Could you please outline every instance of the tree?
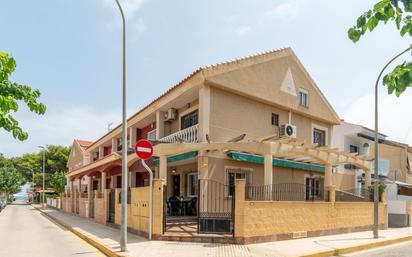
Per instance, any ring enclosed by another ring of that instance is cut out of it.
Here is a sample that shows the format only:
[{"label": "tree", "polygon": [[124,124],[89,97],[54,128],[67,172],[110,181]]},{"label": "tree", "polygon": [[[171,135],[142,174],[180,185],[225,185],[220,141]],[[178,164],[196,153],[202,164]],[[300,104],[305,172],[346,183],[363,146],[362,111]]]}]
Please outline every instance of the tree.
[{"label": "tree", "polygon": [[13,166],[9,165],[0,168],[0,192],[5,193],[7,198],[12,194],[18,193],[21,189],[22,179],[21,175]]},{"label": "tree", "polygon": [[64,192],[66,183],[66,178],[63,172],[57,172],[53,174],[52,173],[50,180],[50,184],[58,194]]},{"label": "tree", "polygon": [[[412,37],[412,0],[382,0],[374,5],[373,9],[367,11],[357,18],[356,24],[348,30],[348,37],[355,43],[368,32],[372,32],[379,24],[393,22],[402,37],[406,35]],[[383,79],[383,84],[388,88],[388,94],[394,93],[399,97],[406,89],[408,87],[412,86],[412,62],[404,62],[398,65],[390,72],[385,75]],[[412,46],[409,46],[408,51],[410,51]]]},{"label": "tree", "polygon": [[10,75],[15,71],[16,65],[15,60],[6,53],[0,52],[0,127],[11,133],[13,137],[21,141],[28,139],[28,134],[19,126],[19,122],[13,117],[12,113],[18,111],[19,105],[19,101],[23,101],[27,105],[31,112],[41,115],[45,113],[46,109],[45,105],[39,102],[38,99],[40,96],[40,91],[36,89],[33,89],[26,85],[21,85],[9,80]]}]

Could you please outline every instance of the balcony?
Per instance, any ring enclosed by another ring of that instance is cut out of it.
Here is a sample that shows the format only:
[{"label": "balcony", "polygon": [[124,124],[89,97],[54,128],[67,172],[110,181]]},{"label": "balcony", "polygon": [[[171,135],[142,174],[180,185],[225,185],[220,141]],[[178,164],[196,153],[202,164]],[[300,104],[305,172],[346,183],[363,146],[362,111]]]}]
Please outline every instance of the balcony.
[{"label": "balcony", "polygon": [[160,141],[171,143],[197,143],[198,141],[198,124],[185,129],[184,129],[160,139]]}]

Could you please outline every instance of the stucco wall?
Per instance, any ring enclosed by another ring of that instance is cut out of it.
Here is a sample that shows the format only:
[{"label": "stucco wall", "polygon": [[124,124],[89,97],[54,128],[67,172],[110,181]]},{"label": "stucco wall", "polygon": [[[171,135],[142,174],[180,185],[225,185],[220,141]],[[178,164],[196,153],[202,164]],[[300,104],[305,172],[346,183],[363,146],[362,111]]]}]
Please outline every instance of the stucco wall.
[{"label": "stucco wall", "polygon": [[86,208],[87,210],[87,203],[88,199],[86,198],[80,198],[79,201],[79,216],[83,217],[87,217]]},{"label": "stucco wall", "polygon": [[[406,148],[398,146],[394,146],[385,144],[379,144],[379,156],[381,159],[385,159],[390,161],[390,171],[398,171],[397,175],[396,180],[406,182],[406,178],[407,156],[407,152]],[[374,145],[372,142],[370,145],[370,156],[374,156]],[[394,173],[388,175],[392,179],[396,178],[395,177]]]},{"label": "stucco wall", "polygon": [[[221,90],[213,87],[211,88],[210,121],[210,139],[216,142],[223,142],[245,133],[248,138],[257,139],[273,135],[278,135],[279,127],[271,125],[271,115],[274,113],[279,115],[279,125],[287,123],[289,118],[288,111],[248,98]],[[292,112],[291,123],[297,127],[297,138],[305,140],[308,142],[313,142],[313,126],[319,126],[325,129],[327,132],[326,144],[329,144],[330,140],[332,126],[325,123]]]},{"label": "stucco wall", "polygon": [[[251,179],[251,183],[254,185],[263,185],[264,181],[264,168],[263,164],[256,164],[247,162],[231,160],[232,159],[223,159],[219,158],[209,157],[208,160],[209,174],[209,178],[215,181],[226,184],[227,183],[226,178],[225,167],[240,168],[250,169]],[[325,175],[323,173],[313,172],[304,170],[288,168],[273,166],[273,184],[284,183],[292,183],[305,184],[305,176],[322,177]]]},{"label": "stucco wall", "polygon": [[103,196],[103,198],[95,198],[94,201],[94,220],[99,223],[104,224],[106,224],[107,218],[107,193],[105,192]]},{"label": "stucco wall", "polygon": [[[286,109],[296,111],[338,124],[340,120],[322,96],[319,90],[313,82],[299,61],[295,58],[294,54],[286,51],[277,54],[276,58],[269,58],[256,62],[244,62],[242,67],[222,67],[218,73],[214,75],[206,74],[206,80],[217,86],[224,88],[231,91],[240,92],[245,95],[248,95],[257,99],[261,102],[263,101],[282,106]],[[281,90],[281,86],[287,73],[290,68],[297,95],[300,87],[306,89],[309,93],[309,108],[300,106],[296,95],[289,94]],[[226,111],[225,109],[220,111]]]}]

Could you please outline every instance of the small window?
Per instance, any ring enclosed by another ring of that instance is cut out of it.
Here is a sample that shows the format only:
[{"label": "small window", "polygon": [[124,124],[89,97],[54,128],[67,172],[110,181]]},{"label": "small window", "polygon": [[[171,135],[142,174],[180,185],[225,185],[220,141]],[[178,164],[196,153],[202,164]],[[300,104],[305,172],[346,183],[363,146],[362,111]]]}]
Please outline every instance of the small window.
[{"label": "small window", "polygon": [[99,152],[93,152],[93,161],[95,161],[99,159]]},{"label": "small window", "polygon": [[198,195],[198,177],[197,173],[191,173],[187,174],[187,196],[190,197],[194,197]]},{"label": "small window", "polygon": [[308,91],[304,89],[301,88],[299,91],[299,103],[301,106],[308,107],[309,105],[309,100]]},{"label": "small window", "polygon": [[277,126],[279,126],[279,115],[277,114],[272,113],[271,120],[272,125]]},{"label": "small window", "polygon": [[326,132],[323,130],[318,129],[314,129],[313,132],[313,143],[315,143],[319,146],[325,146],[326,144]]},{"label": "small window", "polygon": [[191,127],[197,124],[198,124],[198,110],[194,111],[181,117],[181,130]]},{"label": "small window", "polygon": [[228,197],[232,197],[234,193],[236,180],[239,179],[246,179],[246,185],[250,185],[251,183],[251,171],[250,169],[238,168],[226,168],[226,172],[227,180],[226,179],[227,193]]}]

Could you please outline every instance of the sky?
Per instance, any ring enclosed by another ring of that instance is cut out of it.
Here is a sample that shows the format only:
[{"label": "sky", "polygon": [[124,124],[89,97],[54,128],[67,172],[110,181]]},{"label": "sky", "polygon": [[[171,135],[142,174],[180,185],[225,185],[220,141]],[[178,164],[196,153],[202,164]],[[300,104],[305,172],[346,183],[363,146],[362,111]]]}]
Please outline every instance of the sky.
[{"label": "sky", "polygon": [[[355,45],[347,37],[347,29],[354,24],[358,16],[371,7],[377,1],[363,0],[332,1],[328,0],[210,0],[206,1],[194,0],[120,0],[124,6],[127,19],[128,45],[128,99],[127,108],[129,116],[201,66],[283,47],[291,47],[341,118],[347,121],[373,127],[374,84],[379,71],[390,58],[409,46],[409,37],[401,38],[392,23],[379,27]],[[29,133],[29,139],[23,142],[16,141],[10,134],[0,130],[0,152],[10,157],[37,151],[39,145],[53,144],[70,145],[74,138],[94,140],[105,134],[109,121],[117,125],[121,119],[121,20],[114,0],[97,0],[77,1],[71,0],[13,1],[1,0],[0,29],[0,51],[10,53],[17,60],[17,68],[11,80],[37,88],[42,92],[40,100],[49,108],[44,116],[38,116],[28,111],[23,105],[15,115],[24,130]],[[412,144],[412,90],[407,91],[399,98],[393,95],[388,95],[384,87],[380,87],[380,130],[392,139]],[[410,59],[408,55],[398,61]]]}]

